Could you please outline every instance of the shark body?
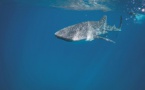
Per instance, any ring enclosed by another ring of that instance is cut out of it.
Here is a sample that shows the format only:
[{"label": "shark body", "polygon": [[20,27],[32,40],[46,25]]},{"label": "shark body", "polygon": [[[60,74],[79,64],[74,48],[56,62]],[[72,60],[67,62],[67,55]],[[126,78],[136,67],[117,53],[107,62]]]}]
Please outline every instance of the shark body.
[{"label": "shark body", "polygon": [[105,16],[107,15],[103,16],[101,20],[97,21],[88,21],[73,25],[66,27],[56,32],[55,35],[57,38],[62,39],[66,41],[78,41],[82,40],[91,41],[95,39],[101,39],[111,42],[115,43],[114,41],[108,38],[100,36],[106,34],[111,31],[121,31],[122,19],[121,17],[121,19],[119,28],[116,28],[115,24],[114,26],[107,25],[107,16]]}]

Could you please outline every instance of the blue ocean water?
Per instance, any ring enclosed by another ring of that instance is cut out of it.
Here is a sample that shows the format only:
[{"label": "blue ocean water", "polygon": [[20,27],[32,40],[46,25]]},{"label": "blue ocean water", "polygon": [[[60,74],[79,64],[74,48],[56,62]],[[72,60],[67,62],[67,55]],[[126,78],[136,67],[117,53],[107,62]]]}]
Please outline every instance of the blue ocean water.
[{"label": "blue ocean water", "polygon": [[[145,22],[139,23],[135,23],[133,19],[125,20],[130,15],[124,11],[124,7],[113,11],[108,12],[98,11],[80,11],[68,10],[46,6],[35,4],[23,2],[16,2],[8,1],[6,2],[0,2],[0,90],[145,90],[145,29]],[[108,35],[108,37],[115,41],[115,44],[98,39],[90,42],[67,42],[59,39],[54,36],[55,32],[67,26],[71,25],[85,21],[92,20],[98,20],[104,15],[108,16],[107,24],[119,26],[120,15],[123,19],[122,32],[113,32]],[[125,2],[120,3],[120,5],[124,6]]]}]

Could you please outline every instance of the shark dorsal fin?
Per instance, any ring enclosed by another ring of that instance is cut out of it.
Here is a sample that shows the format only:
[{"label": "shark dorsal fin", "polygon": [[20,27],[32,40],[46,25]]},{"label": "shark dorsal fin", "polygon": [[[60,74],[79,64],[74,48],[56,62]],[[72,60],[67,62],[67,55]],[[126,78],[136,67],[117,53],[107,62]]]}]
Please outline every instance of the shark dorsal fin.
[{"label": "shark dorsal fin", "polygon": [[107,16],[105,14],[100,20],[99,22],[101,26],[103,26],[104,29],[107,25]]},{"label": "shark dorsal fin", "polygon": [[107,16],[105,15],[101,18],[100,22],[102,23],[106,23],[107,21]]}]

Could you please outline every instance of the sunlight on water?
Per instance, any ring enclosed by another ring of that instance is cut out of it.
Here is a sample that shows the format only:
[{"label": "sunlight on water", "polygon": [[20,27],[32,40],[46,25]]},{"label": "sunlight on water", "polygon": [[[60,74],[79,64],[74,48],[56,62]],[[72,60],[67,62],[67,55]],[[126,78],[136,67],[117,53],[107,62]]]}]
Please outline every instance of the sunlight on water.
[{"label": "sunlight on water", "polygon": [[[127,13],[128,12],[130,16],[128,17],[126,17],[126,19],[127,21],[131,19],[133,19],[133,22],[139,24],[140,24],[144,23],[145,19],[145,0],[137,1],[139,0],[132,0],[127,2],[129,3],[126,5],[127,9]],[[131,6],[133,7],[130,7]]]},{"label": "sunlight on water", "polygon": [[108,1],[109,0],[68,0],[67,2],[63,3],[58,3],[57,7],[56,5],[52,5],[55,7],[67,9],[76,10],[97,10],[108,11],[112,10],[106,5],[105,6],[105,2],[107,5]]},{"label": "sunlight on water", "polygon": [[135,17],[135,20],[134,18],[135,23],[137,23],[142,24],[145,20],[145,15],[141,14],[137,14]]}]

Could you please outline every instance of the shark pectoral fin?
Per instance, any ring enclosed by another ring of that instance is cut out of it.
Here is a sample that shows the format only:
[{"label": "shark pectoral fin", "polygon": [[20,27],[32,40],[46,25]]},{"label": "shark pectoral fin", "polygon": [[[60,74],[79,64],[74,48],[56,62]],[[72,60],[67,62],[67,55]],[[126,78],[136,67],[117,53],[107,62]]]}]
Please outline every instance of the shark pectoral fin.
[{"label": "shark pectoral fin", "polygon": [[98,38],[105,40],[109,42],[116,43],[112,40],[107,38],[101,37],[99,36]]}]

